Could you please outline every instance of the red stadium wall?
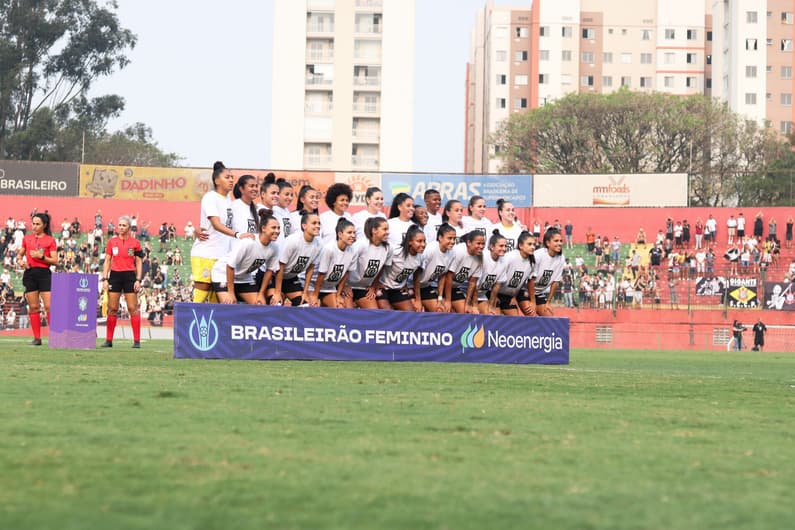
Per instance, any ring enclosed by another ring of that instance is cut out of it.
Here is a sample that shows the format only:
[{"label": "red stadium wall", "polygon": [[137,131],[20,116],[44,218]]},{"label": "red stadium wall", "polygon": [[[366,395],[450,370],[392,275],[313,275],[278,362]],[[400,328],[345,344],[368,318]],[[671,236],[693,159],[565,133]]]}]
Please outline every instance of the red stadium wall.
[{"label": "red stadium wall", "polygon": [[[634,242],[639,228],[643,227],[652,242],[659,229],[664,229],[667,216],[677,220],[688,220],[692,226],[699,217],[704,222],[711,213],[718,222],[718,244],[724,244],[726,240],[726,221],[729,216],[743,212],[748,223],[747,230],[752,230],[754,217],[760,210],[764,216],[766,235],[768,230],[768,221],[773,217],[777,221],[779,238],[783,239],[786,220],[789,216],[795,217],[795,207],[738,208],[596,208],[526,208],[518,209],[519,218],[530,227],[534,219],[552,224],[556,219],[563,225],[570,219],[574,227],[574,239],[576,243],[584,243],[586,230],[590,225],[596,234],[613,238],[617,234],[623,243]],[[174,222],[180,235],[188,219],[198,226],[199,204],[191,202],[46,197],[20,197],[2,196],[0,200],[2,220],[10,216],[16,219],[27,218],[35,206],[41,211],[47,209],[52,215],[54,225],[59,226],[65,216],[70,222],[76,215],[84,227],[93,224],[94,213],[100,208],[104,223],[121,215],[136,215],[141,223],[149,221],[154,229],[164,222]],[[487,214],[490,219],[497,220],[496,210],[490,209]],[[351,214],[361,208],[351,208]]]}]

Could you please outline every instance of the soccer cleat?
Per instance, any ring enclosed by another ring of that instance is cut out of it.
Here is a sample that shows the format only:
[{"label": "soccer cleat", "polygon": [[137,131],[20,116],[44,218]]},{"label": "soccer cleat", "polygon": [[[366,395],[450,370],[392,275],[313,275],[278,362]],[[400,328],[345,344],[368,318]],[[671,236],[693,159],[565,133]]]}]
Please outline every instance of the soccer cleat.
[{"label": "soccer cleat", "polygon": [[105,348],[111,348],[113,345],[112,341],[105,340],[100,346],[100,347]]},{"label": "soccer cleat", "polygon": [[31,345],[36,346],[41,346],[42,344],[42,340],[39,338],[34,338],[30,343]]},{"label": "soccer cleat", "polygon": [[133,342],[132,348],[136,349],[140,349],[140,342]]}]

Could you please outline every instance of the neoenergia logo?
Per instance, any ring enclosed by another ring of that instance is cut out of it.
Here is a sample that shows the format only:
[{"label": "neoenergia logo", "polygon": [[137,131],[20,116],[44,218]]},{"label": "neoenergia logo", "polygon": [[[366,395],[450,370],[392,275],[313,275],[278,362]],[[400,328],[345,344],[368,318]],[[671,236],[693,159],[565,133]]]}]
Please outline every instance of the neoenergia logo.
[{"label": "neoenergia logo", "polygon": [[460,340],[463,350],[474,348],[481,348],[485,342],[485,333],[482,324],[479,329],[476,323],[474,326],[468,326],[461,336]]},{"label": "neoenergia logo", "polygon": [[219,334],[218,328],[213,319],[214,310],[210,312],[209,316],[207,319],[203,313],[200,319],[195,310],[193,310],[194,318],[189,327],[188,335],[193,346],[200,351],[208,351],[215,347],[218,340]]}]

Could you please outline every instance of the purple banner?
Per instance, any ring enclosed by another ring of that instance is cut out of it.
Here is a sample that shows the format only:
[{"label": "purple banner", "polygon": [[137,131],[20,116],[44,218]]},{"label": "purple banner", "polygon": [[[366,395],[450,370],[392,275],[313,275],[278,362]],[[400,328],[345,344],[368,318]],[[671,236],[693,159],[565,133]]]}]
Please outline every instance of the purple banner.
[{"label": "purple banner", "polygon": [[266,360],[409,361],[526,364],[569,364],[569,320],[565,318],[538,318],[387,311],[289,307],[179,303],[174,308],[174,358],[194,358]]},{"label": "purple banner", "polygon": [[49,317],[50,325],[48,344],[50,348],[91,349],[96,349],[96,325],[98,282],[97,276],[93,274],[69,273],[58,273],[52,275],[51,309]]}]

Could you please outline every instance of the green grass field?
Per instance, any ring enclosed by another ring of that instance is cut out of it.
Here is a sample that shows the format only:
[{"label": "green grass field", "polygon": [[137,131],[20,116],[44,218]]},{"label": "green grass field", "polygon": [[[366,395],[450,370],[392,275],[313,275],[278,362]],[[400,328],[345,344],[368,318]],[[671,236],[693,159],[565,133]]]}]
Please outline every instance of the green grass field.
[{"label": "green grass field", "polygon": [[389,363],[200,361],[173,360],[170,341],[145,342],[138,352],[121,343],[111,351],[59,351],[26,346],[22,339],[0,339],[0,529],[203,529],[324,528],[485,529],[540,528],[771,529],[792,527],[795,516],[792,499],[795,479],[795,354],[575,351],[569,366],[526,366]]}]

